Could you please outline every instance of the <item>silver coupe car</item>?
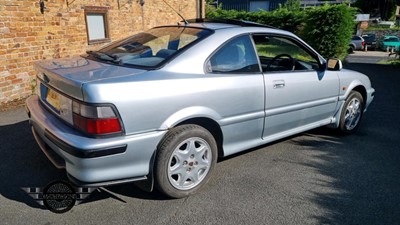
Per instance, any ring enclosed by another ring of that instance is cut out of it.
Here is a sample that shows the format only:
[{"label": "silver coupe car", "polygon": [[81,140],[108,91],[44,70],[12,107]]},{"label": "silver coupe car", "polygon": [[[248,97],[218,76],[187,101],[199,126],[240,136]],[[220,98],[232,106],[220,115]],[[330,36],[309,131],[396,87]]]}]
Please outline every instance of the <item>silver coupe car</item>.
[{"label": "silver coupe car", "polygon": [[44,153],[56,167],[65,169],[71,182],[81,186],[98,186],[137,181],[140,186],[152,191],[154,186],[168,197],[179,198],[195,193],[204,186],[209,179],[219,157],[223,157],[321,126],[329,126],[347,134],[356,131],[364,114],[375,95],[368,77],[358,72],[343,69],[340,59],[326,60],[301,39],[290,32],[243,21],[222,21],[192,20],[184,24],[157,27],[110,44],[97,51],[88,51],[86,55],[65,59],[53,59],[36,63],[37,75],[37,94],[27,99],[26,106],[35,139]]}]

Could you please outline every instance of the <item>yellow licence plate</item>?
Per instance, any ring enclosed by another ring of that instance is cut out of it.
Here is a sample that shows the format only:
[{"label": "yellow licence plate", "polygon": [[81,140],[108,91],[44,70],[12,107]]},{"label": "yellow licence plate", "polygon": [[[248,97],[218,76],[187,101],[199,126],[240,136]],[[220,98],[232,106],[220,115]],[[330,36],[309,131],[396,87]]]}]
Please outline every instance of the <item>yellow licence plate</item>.
[{"label": "yellow licence plate", "polygon": [[60,110],[61,101],[61,97],[58,93],[51,89],[48,89],[48,91],[46,97],[46,101],[58,111]]}]

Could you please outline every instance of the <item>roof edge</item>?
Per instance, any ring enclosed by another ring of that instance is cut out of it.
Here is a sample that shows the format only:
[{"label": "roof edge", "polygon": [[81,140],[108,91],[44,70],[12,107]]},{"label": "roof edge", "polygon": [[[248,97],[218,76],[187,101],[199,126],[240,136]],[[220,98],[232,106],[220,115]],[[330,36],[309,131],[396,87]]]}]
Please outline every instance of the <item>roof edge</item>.
[{"label": "roof edge", "polygon": [[269,25],[262,24],[250,21],[243,20],[227,19],[218,18],[216,19],[210,19],[196,18],[194,19],[190,19],[186,21],[189,23],[222,23],[227,24],[236,25],[244,27],[262,27],[276,29],[280,29]]}]

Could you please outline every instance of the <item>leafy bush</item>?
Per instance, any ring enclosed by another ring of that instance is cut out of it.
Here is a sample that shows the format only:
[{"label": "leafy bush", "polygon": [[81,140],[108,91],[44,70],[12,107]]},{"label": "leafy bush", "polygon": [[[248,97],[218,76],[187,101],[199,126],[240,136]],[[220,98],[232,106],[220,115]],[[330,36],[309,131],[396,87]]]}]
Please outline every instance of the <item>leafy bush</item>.
[{"label": "leafy bush", "polygon": [[280,8],[276,10],[269,12],[265,11],[251,12],[231,10],[223,10],[220,6],[215,9],[210,9],[209,7],[206,11],[206,18],[213,19],[223,18],[224,19],[231,19],[244,20],[251,21],[276,27],[282,29],[290,31],[296,33],[300,30],[301,25],[304,19],[304,11],[290,11],[286,8]]},{"label": "leafy bush", "polygon": [[315,49],[325,57],[337,57],[342,59],[346,56],[351,36],[355,25],[354,18],[356,10],[345,5],[326,5],[319,7],[312,7],[303,11],[297,10],[290,10],[289,7],[281,7],[278,9],[270,12],[264,11],[254,12],[250,12],[230,10],[222,10],[221,7],[213,8],[207,8],[206,13],[206,18],[214,19],[218,18],[231,19],[246,20],[269,25],[292,32],[300,36]]},{"label": "leafy bush", "polygon": [[354,17],[356,12],[355,8],[350,8],[343,4],[339,5],[326,5],[319,7],[315,7],[308,10],[304,21],[305,23],[304,29],[302,30],[301,35],[308,43],[325,57],[337,57],[342,59],[347,55],[347,51],[349,47],[349,43],[355,26]]}]

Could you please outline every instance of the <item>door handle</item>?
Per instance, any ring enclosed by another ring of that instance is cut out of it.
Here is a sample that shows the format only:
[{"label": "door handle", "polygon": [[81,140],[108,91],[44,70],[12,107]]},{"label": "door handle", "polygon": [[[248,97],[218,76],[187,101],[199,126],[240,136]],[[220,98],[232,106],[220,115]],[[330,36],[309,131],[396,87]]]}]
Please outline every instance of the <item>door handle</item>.
[{"label": "door handle", "polygon": [[277,81],[273,81],[273,88],[275,89],[280,88],[284,88],[285,86],[285,81],[283,80],[275,80]]}]

